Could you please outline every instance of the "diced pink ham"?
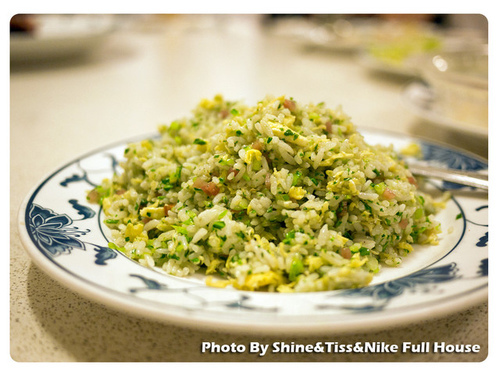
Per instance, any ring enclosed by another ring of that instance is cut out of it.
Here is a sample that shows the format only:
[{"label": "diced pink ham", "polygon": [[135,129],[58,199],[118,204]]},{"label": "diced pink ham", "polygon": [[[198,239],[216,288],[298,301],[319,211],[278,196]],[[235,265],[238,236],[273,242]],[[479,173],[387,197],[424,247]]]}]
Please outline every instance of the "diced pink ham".
[{"label": "diced pink ham", "polygon": [[234,173],[234,177],[236,177],[239,172],[239,170],[234,168],[230,168],[228,171],[228,175],[227,173],[228,177],[231,173]]},{"label": "diced pink ham", "polygon": [[405,229],[407,226],[409,222],[408,221],[406,218],[404,218],[399,222],[399,226],[403,229]]},{"label": "diced pink ham", "polygon": [[396,195],[391,189],[387,188],[386,188],[383,193],[382,196],[386,199],[392,199],[396,197]]},{"label": "diced pink ham", "polygon": [[416,177],[410,176],[409,175],[408,180],[412,185],[413,185],[417,187],[418,185],[417,180],[414,178]]},{"label": "diced pink ham", "polygon": [[269,173],[267,173],[265,179],[265,185],[267,189],[269,189],[271,185],[271,174]]},{"label": "diced pink ham", "polygon": [[165,216],[168,216],[169,211],[175,206],[172,204],[167,204],[169,205],[165,205],[164,208],[164,212]]},{"label": "diced pink ham", "polygon": [[261,151],[264,147],[264,145],[259,141],[255,141],[252,145],[252,147],[253,149]]},{"label": "diced pink ham", "polygon": [[193,185],[193,186],[202,190],[203,192],[212,197],[217,195],[218,194],[220,189],[219,188],[214,182],[206,182],[200,179],[196,179]]},{"label": "diced pink ham", "polygon": [[100,195],[95,189],[93,190],[92,190],[88,193],[87,198],[90,203],[98,203],[100,199]]},{"label": "diced pink ham", "polygon": [[285,99],[283,104],[285,108],[289,109],[290,111],[294,111],[296,108],[296,103],[294,101],[287,99]]},{"label": "diced pink ham", "polygon": [[352,256],[352,254],[349,248],[347,247],[343,247],[342,249],[341,247],[340,254],[341,256],[346,259],[350,259]]},{"label": "diced pink ham", "polygon": [[326,130],[328,133],[332,133],[332,124],[333,126],[332,122],[328,121],[325,124]]}]

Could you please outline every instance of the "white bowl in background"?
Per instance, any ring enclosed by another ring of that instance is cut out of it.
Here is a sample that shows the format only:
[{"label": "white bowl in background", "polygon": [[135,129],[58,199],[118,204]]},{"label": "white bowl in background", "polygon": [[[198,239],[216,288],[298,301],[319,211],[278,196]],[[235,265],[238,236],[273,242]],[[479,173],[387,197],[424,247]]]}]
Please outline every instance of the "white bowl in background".
[{"label": "white bowl in background", "polygon": [[475,46],[445,51],[420,59],[419,69],[421,76],[430,86],[434,93],[435,104],[442,111],[444,116],[463,123],[484,127],[488,127],[488,54],[487,45],[477,45]]}]

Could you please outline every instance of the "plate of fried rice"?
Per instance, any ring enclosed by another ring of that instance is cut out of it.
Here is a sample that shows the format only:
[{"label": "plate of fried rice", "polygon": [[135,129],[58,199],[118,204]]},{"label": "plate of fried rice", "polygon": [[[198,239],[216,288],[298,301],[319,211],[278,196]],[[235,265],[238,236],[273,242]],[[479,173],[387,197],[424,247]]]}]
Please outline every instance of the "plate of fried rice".
[{"label": "plate of fried rice", "polygon": [[79,293],[117,309],[141,316],[187,325],[255,332],[351,332],[407,323],[423,318],[442,316],[486,300],[488,280],[488,193],[447,182],[417,178],[408,166],[411,160],[454,169],[487,171],[487,161],[462,150],[418,138],[371,129],[358,129],[340,106],[333,108],[323,103],[302,104],[288,96],[268,96],[252,105],[218,96],[200,101],[189,116],[160,125],[156,131],[135,139],[124,140],[89,153],[63,165],[41,181],[26,198],[20,210],[19,228],[22,241],[34,262],[48,274]]}]

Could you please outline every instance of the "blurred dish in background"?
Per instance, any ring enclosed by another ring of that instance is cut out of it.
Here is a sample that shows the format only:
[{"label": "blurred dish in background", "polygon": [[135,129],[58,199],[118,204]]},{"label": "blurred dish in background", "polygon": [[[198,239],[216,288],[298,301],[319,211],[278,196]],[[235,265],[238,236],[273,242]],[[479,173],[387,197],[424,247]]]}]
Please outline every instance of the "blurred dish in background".
[{"label": "blurred dish in background", "polygon": [[314,19],[308,21],[308,30],[302,30],[301,39],[306,46],[315,47],[337,52],[349,52],[358,54],[360,63],[367,68],[374,71],[405,76],[414,76],[415,72],[412,66],[408,63],[411,58],[422,53],[439,50],[444,43],[444,38],[441,31],[435,24],[424,21],[420,17],[391,20],[387,20],[383,18],[340,15]]},{"label": "blurred dish in background", "polygon": [[425,83],[414,83],[406,87],[403,97],[408,105],[419,115],[440,124],[445,125],[471,133],[487,135],[488,131],[488,46],[484,44],[471,44],[443,50],[436,54],[423,55],[414,61],[415,69]]},{"label": "blurred dish in background", "polygon": [[10,30],[10,63],[37,62],[83,56],[93,50],[100,45],[115,27],[114,18],[110,15],[42,15],[16,15],[11,19]]},{"label": "blurred dish in background", "polygon": [[444,115],[456,121],[487,128],[488,122],[488,53],[486,45],[476,45],[463,48],[442,51],[438,54],[420,58],[419,72],[424,80],[433,88],[435,95],[434,99]]},{"label": "blurred dish in background", "polygon": [[404,19],[399,21],[381,21],[374,25],[364,39],[364,44],[360,54],[360,63],[371,70],[405,76],[415,76],[419,74],[418,68],[421,61],[417,60],[422,56],[437,53],[444,50],[459,49],[467,45],[482,44],[486,42],[478,32],[471,29],[440,27],[432,23],[417,21],[408,21]]},{"label": "blurred dish in background", "polygon": [[442,46],[442,38],[433,26],[422,23],[411,22],[407,23],[397,22],[386,22],[373,29],[366,47],[368,53],[376,59],[387,64],[391,64],[397,66],[401,66],[410,57],[423,52],[436,51]]},{"label": "blurred dish in background", "polygon": [[471,134],[482,137],[488,137],[488,131],[487,126],[479,125],[458,120],[448,115],[435,98],[436,97],[435,90],[423,82],[416,80],[406,85],[401,93],[402,101],[406,108],[419,117],[432,123],[466,134]]},{"label": "blurred dish in background", "polygon": [[444,36],[434,25],[422,22],[382,21],[372,28],[370,33],[365,40],[363,48],[360,54],[360,62],[366,67],[373,70],[401,75],[410,76],[415,75],[415,70],[411,63],[411,59],[420,54],[440,50],[444,43]]},{"label": "blurred dish in background", "polygon": [[310,47],[333,52],[358,52],[363,46],[363,42],[369,34],[374,21],[370,17],[359,15],[327,14],[298,14],[296,15],[274,15],[264,18],[264,23],[267,32],[274,36],[282,37],[299,45],[310,49]]},{"label": "blurred dish in background", "polygon": [[317,22],[309,15],[268,15],[263,18],[262,24],[264,32],[268,35],[285,40],[289,43],[296,43],[300,44],[304,39],[313,29],[317,27]]},{"label": "blurred dish in background", "polygon": [[320,48],[340,52],[357,52],[361,50],[367,37],[368,37],[373,26],[373,22],[369,20],[353,18],[339,18],[325,22],[320,23],[310,28],[310,30],[302,35],[302,42],[307,46]]}]

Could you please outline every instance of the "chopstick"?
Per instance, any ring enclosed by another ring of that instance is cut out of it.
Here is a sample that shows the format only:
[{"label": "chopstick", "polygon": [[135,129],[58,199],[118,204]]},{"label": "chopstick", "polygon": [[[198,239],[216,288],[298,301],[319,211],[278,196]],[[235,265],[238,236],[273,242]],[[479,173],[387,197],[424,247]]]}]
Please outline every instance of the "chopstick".
[{"label": "chopstick", "polygon": [[411,163],[409,166],[410,171],[415,175],[431,178],[434,178],[467,186],[473,187],[488,191],[488,178],[487,171],[480,172],[474,171],[467,171],[443,168],[415,163]]}]

